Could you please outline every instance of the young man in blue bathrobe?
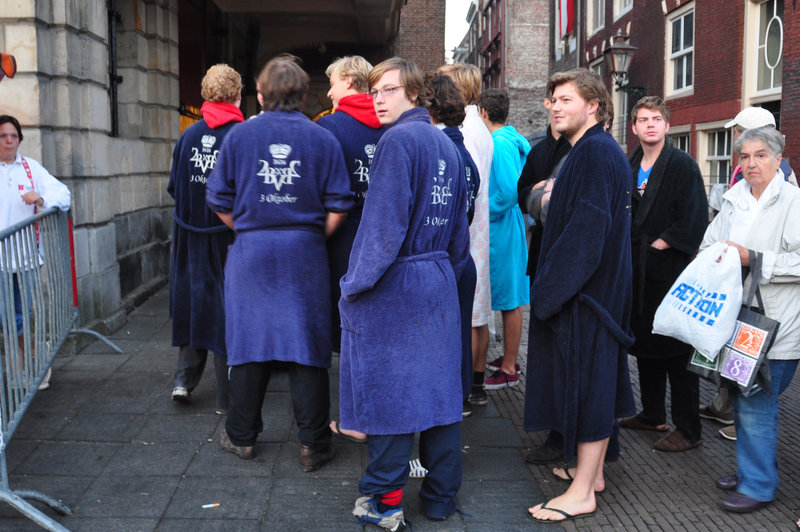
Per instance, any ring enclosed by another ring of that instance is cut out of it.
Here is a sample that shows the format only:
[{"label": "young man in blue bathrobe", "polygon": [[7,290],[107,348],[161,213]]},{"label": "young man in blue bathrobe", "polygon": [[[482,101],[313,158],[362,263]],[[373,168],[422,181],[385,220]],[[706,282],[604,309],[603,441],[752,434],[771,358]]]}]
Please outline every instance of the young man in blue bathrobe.
[{"label": "young man in blue bathrobe", "polygon": [[291,56],[281,55],[269,61],[257,79],[258,97],[264,112],[233,129],[226,139],[207,185],[207,203],[238,236],[230,248],[225,269],[226,344],[230,369],[230,410],[220,437],[221,448],[244,459],[253,458],[256,438],[263,429],[261,414],[265,393],[276,360],[284,362],[289,372],[292,404],[300,442],[300,469],[310,473],[334,458],[335,451],[329,427],[329,392],[328,369],[331,364],[329,278],[325,237],[331,235],[353,203],[341,148],[331,133],[311,122],[300,110],[308,90],[309,78]]},{"label": "young man in blue bathrobe", "polygon": [[331,271],[332,331],[332,344],[335,351],[340,352],[341,333],[338,303],[340,296],[339,281],[347,270],[350,253],[361,218],[364,203],[369,185],[370,168],[378,141],[385,130],[376,115],[371,97],[367,93],[369,89],[368,76],[373,66],[361,56],[348,56],[337,59],[325,70],[330,80],[329,96],[336,111],[320,118],[316,123],[332,132],[341,144],[350,178],[350,187],[355,196],[355,204],[336,231],[327,241],[328,253]]},{"label": "young man in blue bathrobe", "polygon": [[172,400],[185,403],[189,402],[192,391],[200,382],[210,350],[213,354],[216,380],[216,413],[227,414],[229,395],[225,341],[225,314],[223,290],[224,270],[228,249],[234,240],[234,234],[206,204],[206,181],[216,163],[216,159],[224,139],[236,124],[244,120],[239,105],[241,98],[241,76],[228,65],[221,64],[210,67],[202,81],[201,94],[205,101],[201,109],[203,119],[187,128],[176,144],[167,192],[175,199],[174,227],[170,266],[169,300],[172,323],[172,345],[179,347],[177,367],[173,380]]},{"label": "young man in blue bathrobe", "polygon": [[598,76],[584,68],[554,74],[548,82],[548,93],[552,93],[552,127],[568,139],[572,147],[553,187],[532,294],[531,339],[536,345],[529,353],[527,386],[525,404],[525,430],[555,430],[563,435],[563,452],[567,460],[572,459],[577,446],[577,469],[571,485],[563,495],[528,509],[534,519],[547,522],[568,520],[593,513],[596,507],[595,491],[604,489],[603,462],[615,419],[635,412],[627,365],[627,348],[634,342],[629,330],[632,292],[630,166],[624,153],[604,127],[613,115],[613,104],[605,86]]},{"label": "young man in blue bathrobe", "polygon": [[[369,185],[369,174],[376,146],[385,130],[376,115],[369,89],[368,78],[372,65],[361,56],[346,56],[336,60],[325,70],[331,83],[328,95],[332,102],[335,112],[321,117],[316,123],[332,132],[341,145],[350,178],[350,187],[355,196],[355,203],[343,222],[327,240],[328,256],[331,274],[331,337],[334,352],[341,352],[341,320],[339,315],[338,302],[341,295],[339,282],[347,270],[351,250],[361,219],[363,208]],[[356,431],[350,430],[334,420],[330,423],[333,433],[348,439],[362,442],[366,441],[366,436]]]},{"label": "young man in blue bathrobe", "polygon": [[455,497],[461,482],[460,422],[462,415],[460,317],[456,280],[465,266],[469,252],[466,184],[458,152],[450,139],[429,122],[422,73],[416,65],[400,58],[392,58],[376,66],[368,77],[378,119],[389,128],[378,143],[371,171],[370,187],[347,273],[341,281],[342,298],[340,304],[343,332],[340,368],[340,408],[343,425],[369,435],[369,463],[358,487],[364,496],[357,500],[353,513],[363,524],[371,523],[392,531],[406,529],[401,501],[416,431],[420,433],[420,460],[429,471],[420,490],[424,511],[431,519],[444,520],[456,511]]}]

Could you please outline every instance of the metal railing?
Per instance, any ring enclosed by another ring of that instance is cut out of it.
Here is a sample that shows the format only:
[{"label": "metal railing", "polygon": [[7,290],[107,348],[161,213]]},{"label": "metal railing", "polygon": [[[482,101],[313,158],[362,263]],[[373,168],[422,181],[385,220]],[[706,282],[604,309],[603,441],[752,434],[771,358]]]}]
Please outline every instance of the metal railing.
[{"label": "metal railing", "polygon": [[45,529],[56,531],[68,530],[25,500],[27,499],[44,503],[63,515],[71,514],[71,509],[54,499],[35,490],[10,490],[6,456],[6,448],[57,354],[70,334],[79,333],[90,334],[107,343],[118,352],[123,351],[97,332],[81,328],[74,288],[73,248],[70,223],[67,213],[51,207],[0,232],[0,324],[3,338],[0,368],[0,487],[0,501],[4,501]]}]

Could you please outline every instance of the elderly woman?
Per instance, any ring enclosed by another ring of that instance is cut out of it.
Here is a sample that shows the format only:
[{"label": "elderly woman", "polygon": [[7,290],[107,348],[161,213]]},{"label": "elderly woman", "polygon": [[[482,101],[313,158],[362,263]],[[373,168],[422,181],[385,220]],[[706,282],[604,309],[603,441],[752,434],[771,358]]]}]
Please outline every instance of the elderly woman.
[{"label": "elderly woman", "polygon": [[332,459],[335,453],[329,426],[329,393],[328,370],[331,364],[329,273],[325,237],[331,234],[354,204],[340,144],[330,132],[313,123],[299,111],[309,89],[309,78],[292,56],[281,55],[268,62],[257,79],[258,99],[265,112],[235,127],[227,136],[207,185],[206,202],[238,236],[229,251],[225,268],[226,343],[230,382],[230,409],[220,440],[221,448],[246,460],[253,457],[256,438],[263,429],[261,414],[266,389],[276,360],[287,363],[293,409],[301,443],[300,466],[304,472],[314,471]]},{"label": "elderly woman", "polygon": [[724,194],[720,212],[708,228],[701,245],[702,249],[718,241],[724,241],[738,250],[743,267],[749,265],[749,249],[763,254],[763,269],[760,279],[747,278],[745,283],[759,282],[766,316],[778,320],[780,324],[775,341],[767,356],[771,375],[772,393],[766,393],[762,390],[746,398],[734,388],[730,392],[734,410],[734,418],[738,437],[737,444],[738,472],[717,480],[717,488],[733,492],[719,502],[719,506],[726,511],[745,513],[759,509],[774,499],[778,486],[777,452],[779,396],[791,382],[800,356],[800,228],[796,222],[800,214],[800,189],[786,182],[780,167],[785,140],[776,129],[768,126],[745,131],[735,142],[734,147],[743,170],[744,179]]}]

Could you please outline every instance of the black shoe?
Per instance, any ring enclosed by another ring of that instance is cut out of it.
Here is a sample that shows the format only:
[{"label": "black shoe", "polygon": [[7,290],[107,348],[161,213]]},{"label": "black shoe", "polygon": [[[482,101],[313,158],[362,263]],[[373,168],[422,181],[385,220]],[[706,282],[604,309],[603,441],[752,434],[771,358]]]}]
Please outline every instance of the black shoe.
[{"label": "black shoe", "polygon": [[738,492],[734,492],[718,502],[718,506],[722,509],[730,512],[739,513],[749,513],[759,509],[769,504],[769,502],[759,501]]},{"label": "black shoe", "polygon": [[468,399],[469,403],[475,406],[484,406],[488,404],[488,397],[482,384],[478,386],[472,385],[471,393]]},{"label": "black shoe", "polygon": [[311,447],[301,444],[300,468],[305,472],[312,472],[316,470],[333,459],[335,455],[335,447],[332,441],[325,451],[318,451]]},{"label": "black shoe", "polygon": [[563,460],[563,450],[561,449],[552,447],[546,444],[544,444],[528,453],[525,458],[528,463],[542,465],[559,462]]},{"label": "black shoe", "polygon": [[735,474],[731,474],[716,480],[716,488],[726,491],[733,491],[737,488],[739,483],[739,477]]},{"label": "black shoe", "polygon": [[224,427],[221,432],[220,441],[220,446],[223,450],[234,454],[243,459],[247,460],[252,459],[255,455],[254,450],[254,446],[239,446],[234,444],[230,439],[226,429]]},{"label": "black shoe", "polygon": [[468,417],[472,415],[473,411],[470,401],[468,399],[463,401],[462,412],[462,418],[464,418]]}]

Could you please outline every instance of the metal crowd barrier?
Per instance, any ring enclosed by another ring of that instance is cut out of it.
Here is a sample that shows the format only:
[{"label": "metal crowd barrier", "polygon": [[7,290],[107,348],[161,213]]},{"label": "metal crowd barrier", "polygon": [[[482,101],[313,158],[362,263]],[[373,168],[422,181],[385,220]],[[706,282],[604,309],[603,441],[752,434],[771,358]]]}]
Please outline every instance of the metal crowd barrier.
[{"label": "metal crowd barrier", "polygon": [[[55,531],[67,531],[67,529],[30,504],[26,499],[46,504],[62,515],[72,514],[68,507],[48,496],[34,490],[10,490],[6,454],[6,448],[58,352],[70,334],[85,333],[97,337],[119,352],[119,348],[97,332],[81,328],[74,288],[73,248],[70,223],[67,213],[51,207],[0,232],[0,324],[3,338],[0,365],[0,454],[0,501],[4,501],[45,529]],[[15,287],[17,298],[17,308],[21,311],[22,323],[20,328],[15,317]]]}]

